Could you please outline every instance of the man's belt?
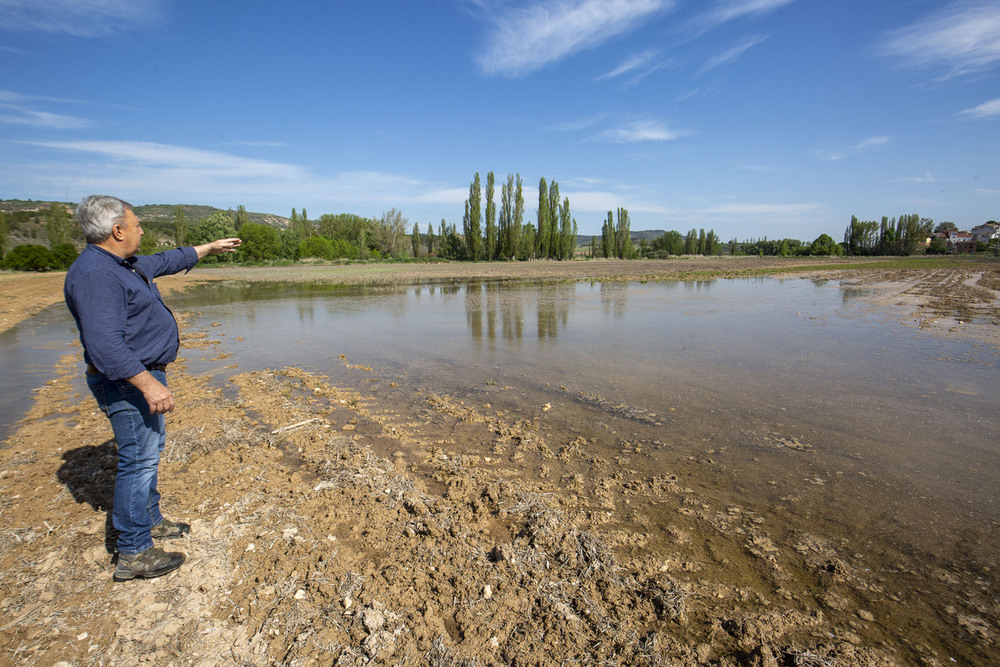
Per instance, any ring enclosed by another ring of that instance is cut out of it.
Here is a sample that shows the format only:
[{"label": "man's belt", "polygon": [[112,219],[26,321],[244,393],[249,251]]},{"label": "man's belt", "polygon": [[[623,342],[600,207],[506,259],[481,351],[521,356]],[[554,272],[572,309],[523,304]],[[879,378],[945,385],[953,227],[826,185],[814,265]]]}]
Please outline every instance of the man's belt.
[{"label": "man's belt", "polygon": [[[148,371],[158,371],[165,372],[168,364],[146,364],[144,368]],[[100,374],[100,371],[92,364],[88,363],[86,371],[87,375],[93,375]]]}]

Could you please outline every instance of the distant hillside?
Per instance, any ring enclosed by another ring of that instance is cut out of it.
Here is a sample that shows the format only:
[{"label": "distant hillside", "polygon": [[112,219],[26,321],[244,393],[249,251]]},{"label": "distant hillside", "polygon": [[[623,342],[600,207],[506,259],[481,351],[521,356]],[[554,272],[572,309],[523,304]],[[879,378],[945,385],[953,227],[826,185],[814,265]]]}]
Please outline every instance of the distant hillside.
[{"label": "distant hillside", "polygon": [[[62,205],[73,215],[78,202],[58,202],[34,200],[14,200],[0,200],[0,209],[5,215],[7,226],[7,237],[4,245],[5,251],[18,245],[29,244],[48,245],[46,230],[45,214],[54,202]],[[158,204],[134,207],[134,211],[147,234],[156,234],[161,241],[172,242],[174,216],[178,205]],[[191,225],[221,209],[209,206],[195,205],[179,205],[184,214],[186,222]],[[289,218],[265,213],[248,212],[249,221],[281,229],[288,228]],[[71,226],[70,240],[80,249],[86,244],[75,221]]]},{"label": "distant hillside", "polygon": [[[183,211],[186,221],[190,224],[207,217],[217,211],[224,210],[209,206],[198,205],[154,204],[134,207],[134,211],[141,222],[156,225],[167,223],[172,225],[177,207]],[[278,228],[287,228],[290,219],[284,217],[266,213],[248,212],[248,218],[250,222],[269,225]]]},{"label": "distant hillside", "polygon": [[[29,244],[48,246],[48,237],[45,224],[45,214],[54,204],[62,204],[71,214],[75,209],[76,204],[62,202],[23,200],[0,200],[0,211],[4,213],[6,232],[3,247],[5,253],[15,246]],[[78,225],[74,223],[69,227],[70,240],[81,249],[84,244]]]},{"label": "distant hillside", "polygon": [[[666,233],[664,230],[642,230],[640,231],[631,231],[630,236],[634,243],[637,243],[644,239],[651,242]],[[591,238],[595,235],[577,235],[577,242],[579,246],[588,246],[591,242]],[[598,244],[601,242],[601,235],[596,235]]]}]

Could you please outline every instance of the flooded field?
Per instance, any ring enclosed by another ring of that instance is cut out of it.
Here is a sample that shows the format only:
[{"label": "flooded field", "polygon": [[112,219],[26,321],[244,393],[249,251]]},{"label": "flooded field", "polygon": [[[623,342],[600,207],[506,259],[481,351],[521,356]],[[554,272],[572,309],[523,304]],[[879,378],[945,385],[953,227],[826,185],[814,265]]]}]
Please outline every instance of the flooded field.
[{"label": "flooded field", "polygon": [[[918,585],[951,597],[958,576],[971,588],[994,587],[1000,520],[996,480],[1000,478],[1000,422],[994,409],[1000,386],[996,348],[933,337],[900,322],[896,312],[870,307],[865,289],[800,279],[755,279],[672,283],[584,283],[531,286],[484,282],[401,288],[356,289],[266,285],[217,286],[177,305],[198,312],[192,325],[221,336],[217,351],[234,354],[239,371],[292,366],[313,370],[407,412],[419,413],[428,396],[445,395],[511,419],[537,423],[552,447],[571,445],[583,450],[583,463],[526,456],[517,471],[568,492],[600,498],[601,477],[620,478],[639,469],[643,478],[678,474],[701,481],[697,493],[707,506],[740,508],[741,515],[724,519],[742,524],[750,514],[766,525],[773,548],[821,556],[885,595],[900,595]],[[666,548],[677,536],[657,527],[675,524],[676,509],[647,498],[612,520],[647,533],[652,546]],[[721,556],[708,541],[698,547],[699,570],[711,569],[735,582],[760,565],[744,551]],[[929,608],[923,604],[900,614],[897,622],[919,624]],[[196,372],[229,372],[211,354]],[[460,453],[484,453],[478,441],[465,450],[459,433],[452,447]],[[961,572],[929,582],[927,572]]]},{"label": "flooded field", "polygon": [[[239,371],[290,366],[309,369],[372,392],[392,390],[394,399],[431,392],[492,405],[520,419],[540,419],[556,439],[583,436],[604,455],[628,442],[642,444],[669,459],[703,455],[713,448],[720,463],[745,477],[744,485],[801,485],[799,477],[837,475],[817,486],[864,483],[879,505],[901,501],[933,504],[934,512],[993,523],[1000,517],[994,496],[1000,455],[995,399],[1000,391],[997,349],[935,338],[898,322],[891,312],[876,312],[851,289],[799,279],[757,279],[686,283],[593,283],[529,286],[488,283],[365,289],[286,285],[212,286],[174,304],[177,312],[194,311],[192,325],[220,336],[219,351],[236,356]],[[209,359],[192,367],[198,373],[226,373],[225,364]],[[373,370],[379,381],[351,370],[357,363]]]},{"label": "flooded field", "polygon": [[[293,421],[320,395],[339,399],[306,411],[409,471],[444,511],[483,483],[482,502],[498,504],[486,531],[442,549],[455,562],[468,561],[482,544],[499,544],[484,563],[517,563],[506,551],[525,537],[508,524],[521,513],[541,521],[540,501],[559,507],[572,531],[592,531],[613,546],[624,569],[657,573],[688,596],[669,616],[681,643],[662,650],[697,665],[716,655],[726,664],[781,664],[820,664],[820,655],[831,664],[987,664],[1000,655],[996,634],[1000,513],[996,498],[1000,476],[999,350],[996,344],[924,331],[903,302],[878,301],[870,284],[793,278],[758,278],[668,282],[624,280],[542,283],[477,280],[407,286],[224,282],[200,287],[168,301],[183,323],[186,373],[208,379],[250,416],[272,424]],[[48,312],[4,334],[4,361],[12,376],[29,388],[39,369],[74,348],[65,338],[68,321]],[[285,445],[282,462],[332,455],[321,434],[297,435],[298,457]],[[510,655],[544,656],[549,642],[518,635],[517,622],[508,619]],[[544,593],[552,614],[571,620],[591,605]],[[382,594],[399,603],[395,567],[376,558],[373,574],[390,582]],[[603,632],[645,622],[623,612],[617,623],[591,616],[585,625]],[[468,655],[478,655],[470,632],[446,623],[448,637]],[[505,486],[508,479],[519,490],[518,503],[502,502]],[[278,576],[285,566],[269,563],[258,577]],[[197,424],[176,438],[199,437]],[[601,646],[601,655],[615,655],[614,642]],[[4,403],[5,423],[17,405]],[[577,585],[556,578],[544,586]],[[291,476],[281,488],[297,493]]]}]

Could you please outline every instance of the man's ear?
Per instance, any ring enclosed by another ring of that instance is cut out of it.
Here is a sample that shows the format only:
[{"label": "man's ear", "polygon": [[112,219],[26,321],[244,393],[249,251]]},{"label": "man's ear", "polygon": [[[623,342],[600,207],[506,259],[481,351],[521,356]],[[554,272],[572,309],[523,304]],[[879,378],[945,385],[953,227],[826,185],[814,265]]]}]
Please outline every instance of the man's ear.
[{"label": "man's ear", "polygon": [[125,231],[124,227],[116,223],[112,227],[111,235],[116,241],[120,241],[124,240]]}]

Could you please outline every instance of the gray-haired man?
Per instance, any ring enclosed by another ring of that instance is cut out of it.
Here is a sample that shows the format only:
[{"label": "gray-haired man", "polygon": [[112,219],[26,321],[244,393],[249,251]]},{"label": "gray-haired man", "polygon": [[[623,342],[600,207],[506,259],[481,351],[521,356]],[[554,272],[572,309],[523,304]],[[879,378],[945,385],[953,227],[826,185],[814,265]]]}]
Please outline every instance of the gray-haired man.
[{"label": "gray-haired man", "polygon": [[181,566],[186,556],[181,552],[166,552],[153,546],[152,539],[178,537],[189,530],[189,526],[164,519],[160,512],[157,485],[159,459],[165,443],[165,413],[174,410],[174,398],[167,386],[165,367],[176,358],[179,346],[178,329],[153,280],[159,276],[191,269],[205,255],[234,252],[241,242],[239,238],[228,238],[197,246],[175,249],[149,256],[137,256],[143,231],[130,205],[118,198],[94,195],[83,200],[75,211],[88,245],[67,272],[64,288],[65,301],[77,324],[87,366],[87,382],[102,411],[108,416],[116,439],[119,457],[112,513],[113,524],[118,531],[118,561],[113,577],[118,581],[161,576]]}]

